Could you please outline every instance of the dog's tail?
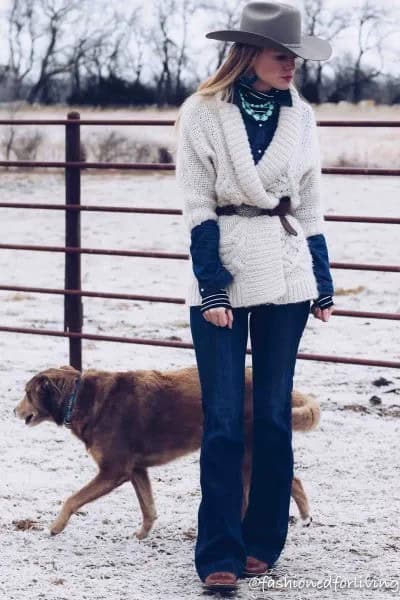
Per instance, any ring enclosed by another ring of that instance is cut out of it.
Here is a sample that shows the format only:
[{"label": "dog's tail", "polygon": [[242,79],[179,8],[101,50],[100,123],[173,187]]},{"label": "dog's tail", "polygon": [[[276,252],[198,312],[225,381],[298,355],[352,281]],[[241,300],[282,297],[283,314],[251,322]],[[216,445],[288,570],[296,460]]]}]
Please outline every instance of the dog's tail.
[{"label": "dog's tail", "polygon": [[308,431],[316,428],[320,421],[320,404],[312,396],[303,394],[293,389],[292,394],[292,429],[295,431]]}]

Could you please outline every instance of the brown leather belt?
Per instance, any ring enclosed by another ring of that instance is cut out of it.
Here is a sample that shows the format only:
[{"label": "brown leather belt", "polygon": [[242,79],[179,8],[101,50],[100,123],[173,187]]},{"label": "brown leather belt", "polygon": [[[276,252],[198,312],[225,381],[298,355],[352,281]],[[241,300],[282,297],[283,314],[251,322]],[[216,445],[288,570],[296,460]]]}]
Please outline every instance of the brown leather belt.
[{"label": "brown leather belt", "polygon": [[236,214],[249,217],[262,215],[266,214],[272,216],[279,216],[283,227],[284,227],[287,232],[293,235],[297,235],[297,231],[292,226],[286,218],[285,215],[289,213],[290,205],[290,196],[284,196],[280,198],[279,203],[274,209],[268,209],[242,203],[241,205],[236,205],[232,204],[223,206],[217,206],[216,211],[217,215],[229,215]]}]

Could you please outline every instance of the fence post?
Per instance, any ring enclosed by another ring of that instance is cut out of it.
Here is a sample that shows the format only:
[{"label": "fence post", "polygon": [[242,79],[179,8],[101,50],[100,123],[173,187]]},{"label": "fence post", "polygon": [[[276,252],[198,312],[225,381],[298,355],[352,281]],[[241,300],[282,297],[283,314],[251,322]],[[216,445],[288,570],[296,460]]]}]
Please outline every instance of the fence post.
[{"label": "fence post", "polygon": [[[83,322],[83,309],[81,296],[64,294],[64,331],[81,333]],[[77,121],[66,125],[66,162],[80,161],[80,113],[71,111],[67,116],[68,120]],[[81,253],[65,253],[65,289],[81,290]],[[81,248],[81,219],[80,211],[65,210],[65,246]],[[81,197],[81,169],[65,167],[65,176],[66,205],[80,205]],[[82,338],[69,338],[69,364],[81,372],[82,368]]]}]

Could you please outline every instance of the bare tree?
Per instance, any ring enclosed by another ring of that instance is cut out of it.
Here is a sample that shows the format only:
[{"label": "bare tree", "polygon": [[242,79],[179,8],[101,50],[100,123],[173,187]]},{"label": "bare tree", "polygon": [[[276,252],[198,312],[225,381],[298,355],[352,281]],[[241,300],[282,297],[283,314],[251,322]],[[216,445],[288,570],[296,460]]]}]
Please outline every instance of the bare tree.
[{"label": "bare tree", "polygon": [[[304,0],[304,18],[305,24],[304,29],[307,35],[314,36],[318,36],[331,42],[335,46],[334,41],[348,26],[350,20],[351,14],[349,9],[334,9],[328,8],[325,0]],[[319,61],[312,61],[305,59],[302,63],[299,71],[301,83],[302,93],[310,102],[319,103],[321,100],[321,96],[323,71],[327,68],[327,63]]]},{"label": "bare tree", "polygon": [[155,29],[151,34],[150,40],[161,63],[161,70],[156,82],[158,105],[161,106],[170,102],[172,95],[173,83],[173,63],[175,59],[177,45],[172,37],[174,29],[174,22],[176,13],[178,9],[178,0],[155,0],[154,5],[154,11],[156,22]]},{"label": "bare tree", "polygon": [[[354,102],[358,102],[361,98],[363,85],[367,82],[381,75],[383,68],[383,43],[388,34],[387,28],[383,26],[388,15],[388,11],[386,7],[378,5],[370,0],[365,0],[357,19],[357,52],[355,58],[353,73],[352,92]],[[363,60],[372,49],[380,60],[380,66],[377,68],[371,68],[365,69],[362,64]]]},{"label": "bare tree", "polygon": [[[134,89],[147,101],[156,95],[159,106],[180,103],[186,91],[202,79],[200,69],[209,74],[214,73],[225,59],[231,42],[208,42],[206,50],[211,59],[208,64],[200,63],[191,43],[191,35],[199,12],[202,24],[209,17],[209,29],[238,29],[241,9],[247,0],[152,0],[153,18],[148,24],[142,17],[144,8],[136,2],[129,12],[118,10],[107,0],[96,0],[96,18],[93,18],[93,0],[10,0],[8,19],[9,62],[0,71],[3,93],[9,97],[11,80],[16,98],[27,97],[30,102],[81,97],[90,88],[96,95],[101,85],[113,97],[114,93],[124,97]],[[334,8],[327,0],[303,0],[303,30],[309,35],[315,35],[331,41],[334,48],[342,48],[337,42],[344,30],[352,28],[355,43],[350,52],[336,52],[330,61],[304,61],[299,71],[301,90],[306,98],[316,103],[326,99],[334,101],[347,97],[357,101],[367,93],[374,93],[385,84],[381,77],[384,59],[389,52],[385,45],[390,34],[388,10],[380,3],[364,0],[361,7]],[[147,88],[143,85],[140,89],[140,80],[146,66],[154,70],[153,83]],[[380,64],[371,66],[371,57],[380,59]],[[389,12],[393,21],[395,9]],[[393,33],[399,28],[393,23]],[[397,97],[393,90],[390,97]]]},{"label": "bare tree", "polygon": [[[214,0],[204,0],[198,4],[198,7],[212,14],[212,24],[209,29],[218,30],[239,28],[240,12],[242,7],[245,2],[242,0],[235,0],[229,4],[224,1],[219,0],[217,4]],[[216,55],[212,60],[207,70],[208,70],[209,75],[217,70],[225,59],[227,55],[231,42],[220,41],[215,45]]]},{"label": "bare tree", "polygon": [[25,79],[31,72],[35,63],[37,48],[37,42],[40,37],[34,5],[34,0],[12,0],[8,20],[8,29],[9,63],[7,66],[7,72],[13,83],[15,97],[19,99],[22,85]]},{"label": "bare tree", "polygon": [[[139,8],[132,10],[130,15],[120,14],[108,3],[96,4],[100,17],[94,21],[89,0],[13,0],[9,16],[9,59],[8,72],[14,81],[15,95],[20,96],[23,83],[29,81],[30,89],[27,98],[29,102],[51,100],[52,85],[60,78],[69,78],[71,88],[79,93],[82,83],[82,78],[94,76],[99,80],[103,77],[118,76],[126,69],[124,49],[130,46],[132,37],[135,33],[139,38],[139,30],[137,26]],[[140,76],[143,60],[136,63],[136,77]]]},{"label": "bare tree", "polygon": [[130,43],[127,43],[123,50],[124,63],[127,66],[128,72],[133,72],[135,75],[133,79],[133,83],[138,83],[140,79],[145,63],[145,48],[146,42],[142,34],[142,24],[140,18],[140,13],[137,13],[136,18],[131,20],[130,30],[131,34]]},{"label": "bare tree", "polygon": [[46,93],[52,78],[69,70],[71,65],[68,53],[70,47],[64,37],[69,28],[73,28],[74,20],[76,21],[79,12],[88,0],[12,0],[8,19],[9,73],[14,83],[16,97],[20,96],[23,83],[28,79],[35,80],[29,93],[28,100],[32,102],[38,99],[46,99]]},{"label": "bare tree", "polygon": [[[381,79],[384,69],[384,61],[386,53],[385,45],[391,34],[399,30],[391,20],[387,7],[375,3],[370,0],[364,0],[362,4],[357,10],[353,10],[348,20],[348,25],[354,33],[354,45],[352,50],[343,52],[329,63],[334,71],[334,79],[331,86],[332,90],[327,98],[331,101],[338,101],[345,98],[357,102],[362,99],[364,89],[371,87],[372,81]],[[377,67],[367,61],[372,55],[380,61]],[[384,79],[380,85],[384,85]]]},{"label": "bare tree", "polygon": [[174,94],[175,96],[175,102],[180,102],[184,86],[182,82],[183,69],[189,65],[189,57],[188,40],[190,20],[193,16],[197,9],[195,3],[190,0],[184,0],[181,6],[181,9],[179,14],[181,25],[182,36],[180,42],[177,43],[176,50],[176,63],[175,86]]},{"label": "bare tree", "polygon": [[[188,30],[190,19],[198,8],[194,0],[155,0],[154,7],[155,24],[153,29],[147,32],[147,38],[160,61],[161,67],[156,83],[158,102],[159,106],[175,103],[183,88],[182,81],[183,69],[188,66]],[[177,36],[177,31],[181,33],[181,37]]]},{"label": "bare tree", "polygon": [[39,75],[28,96],[28,101],[33,102],[37,100],[48,100],[49,85],[52,79],[58,75],[67,73],[71,70],[72,62],[70,52],[71,46],[64,39],[65,32],[69,26],[73,25],[80,13],[80,9],[84,0],[70,0],[66,3],[65,0],[35,0],[36,5],[40,4],[43,20],[41,35],[45,40],[44,51],[41,56],[39,63]]}]

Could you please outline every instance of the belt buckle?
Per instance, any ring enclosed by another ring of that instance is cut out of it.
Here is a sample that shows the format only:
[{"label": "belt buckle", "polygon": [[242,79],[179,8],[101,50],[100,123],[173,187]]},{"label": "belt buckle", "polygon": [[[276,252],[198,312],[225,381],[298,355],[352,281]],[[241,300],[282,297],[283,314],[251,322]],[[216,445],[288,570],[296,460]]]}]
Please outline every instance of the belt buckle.
[{"label": "belt buckle", "polygon": [[245,204],[243,204],[238,206],[237,210],[237,214],[241,215],[242,216],[250,217],[257,216],[261,214],[261,210],[259,207]]}]

